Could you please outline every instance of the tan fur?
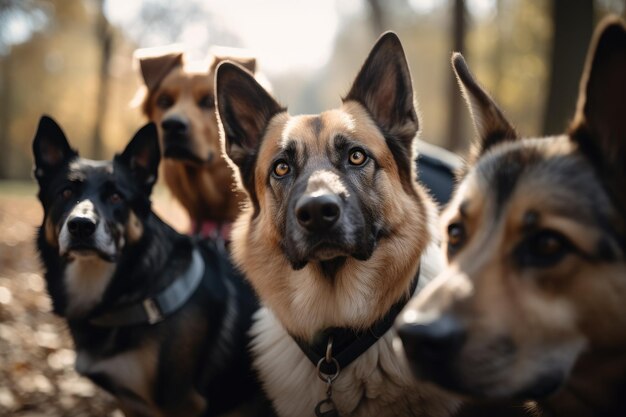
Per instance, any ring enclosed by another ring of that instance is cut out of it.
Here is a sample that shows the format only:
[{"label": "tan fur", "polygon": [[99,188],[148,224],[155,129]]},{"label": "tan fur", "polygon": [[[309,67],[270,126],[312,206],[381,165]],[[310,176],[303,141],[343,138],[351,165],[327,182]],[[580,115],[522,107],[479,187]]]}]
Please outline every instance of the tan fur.
[{"label": "tan fur", "polygon": [[54,223],[50,218],[51,217],[47,217],[44,221],[44,230],[46,241],[53,247],[58,247],[58,236],[59,232],[56,225]]},{"label": "tan fur", "polygon": [[155,377],[158,363],[158,348],[153,342],[147,342],[138,348],[106,359],[95,360],[83,352],[78,351],[76,367],[80,373],[97,373],[102,374],[116,381],[120,387],[133,393],[143,401],[137,401],[134,397],[119,396],[120,405],[126,416],[141,416],[145,415],[156,416],[182,416],[197,415],[205,407],[204,400],[196,393],[192,393],[188,399],[180,402],[186,405],[180,410],[172,410],[166,414],[162,413],[158,405],[158,399],[154,397],[154,388],[151,384]]},{"label": "tan fur", "polygon": [[126,232],[127,240],[129,244],[135,243],[139,241],[143,235],[144,230],[143,225],[136,215],[133,211],[130,211],[129,218],[126,227]]}]

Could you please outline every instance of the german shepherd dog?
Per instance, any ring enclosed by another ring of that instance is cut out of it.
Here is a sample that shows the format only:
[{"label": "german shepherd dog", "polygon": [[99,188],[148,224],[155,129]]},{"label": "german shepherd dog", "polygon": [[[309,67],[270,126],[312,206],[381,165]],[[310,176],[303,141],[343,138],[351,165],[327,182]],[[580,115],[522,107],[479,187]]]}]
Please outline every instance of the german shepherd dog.
[{"label": "german shepherd dog", "polygon": [[481,398],[537,398],[540,411],[557,416],[626,416],[626,115],[626,27],[618,19],[608,19],[597,29],[583,74],[576,113],[568,133],[549,138],[520,138],[491,98],[474,80],[461,55],[453,55],[453,65],[481,139],[478,159],[468,170],[444,216],[447,233],[448,268],[419,294],[400,317],[399,330],[408,355],[418,375],[451,390]]},{"label": "german shepherd dog", "polygon": [[414,104],[410,72],[400,41],[391,31],[378,40],[340,107],[315,115],[290,116],[249,73],[228,61],[219,65],[216,77],[217,105],[222,127],[223,148],[237,173],[239,183],[248,195],[248,203],[233,227],[231,249],[235,260],[266,306],[256,317],[252,328],[254,364],[278,414],[287,417],[311,415],[374,416],[448,416],[456,407],[456,401],[429,385],[413,380],[406,362],[394,343],[395,332],[388,329],[415,287],[421,287],[439,271],[441,259],[435,235],[437,209],[423,188],[416,182],[414,144],[419,125]]},{"label": "german shepherd dog", "polygon": [[150,194],[156,180],[160,154],[156,127],[151,123],[139,130],[123,152],[110,161],[95,161],[82,158],[70,147],[62,130],[52,119],[43,116],[34,139],[35,176],[39,184],[38,196],[44,208],[44,218],[38,234],[37,243],[54,312],[66,319],[77,351],[76,370],[114,395],[127,416],[212,416],[255,405],[260,391],[247,349],[247,332],[257,305],[252,290],[225,259],[215,242],[198,243],[188,236],[179,234],[165,224],[151,211]]},{"label": "german shepherd dog", "polygon": [[144,97],[142,109],[147,118],[158,125],[164,159],[162,166],[162,171],[166,185],[190,216],[193,232],[203,236],[228,238],[231,224],[239,213],[243,195],[237,191],[230,168],[222,157],[215,109],[214,84],[215,69],[218,63],[226,59],[237,62],[254,74],[257,60],[238,49],[214,47],[208,64],[199,62],[185,62],[182,52],[164,52],[162,48],[139,49],[136,53],[147,92]]}]

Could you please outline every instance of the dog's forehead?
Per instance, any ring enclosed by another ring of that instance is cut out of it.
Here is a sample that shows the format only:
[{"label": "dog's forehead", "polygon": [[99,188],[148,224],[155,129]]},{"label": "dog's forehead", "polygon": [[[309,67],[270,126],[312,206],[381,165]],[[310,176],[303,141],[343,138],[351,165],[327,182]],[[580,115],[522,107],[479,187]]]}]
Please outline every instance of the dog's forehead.
[{"label": "dog's forehead", "polygon": [[94,182],[101,182],[114,179],[116,174],[113,162],[109,161],[92,160],[83,158],[79,158],[69,163],[68,167],[67,178],[71,181]]},{"label": "dog's forehead", "polygon": [[160,89],[177,89],[192,88],[196,89],[201,88],[206,89],[210,89],[213,83],[211,75],[206,67],[202,70],[202,68],[192,69],[177,67],[168,73],[160,83]]},{"label": "dog's forehead", "polygon": [[328,148],[333,146],[337,138],[346,138],[365,147],[378,158],[382,160],[391,156],[383,135],[366,110],[357,103],[348,102],[340,108],[326,111],[315,115],[306,115],[290,116],[285,113],[273,119],[266,132],[266,138],[271,139],[265,141],[260,153],[260,160],[272,160],[272,156],[288,148],[294,148],[299,155],[323,155]]},{"label": "dog's forehead", "polygon": [[549,213],[565,216],[588,216],[591,223],[594,213],[606,210],[610,203],[588,162],[580,154],[567,136],[546,138],[534,138],[524,139],[498,146],[481,158],[462,182],[450,208],[468,217],[476,217],[488,211],[488,215],[496,218],[505,216],[521,220],[528,212]]}]

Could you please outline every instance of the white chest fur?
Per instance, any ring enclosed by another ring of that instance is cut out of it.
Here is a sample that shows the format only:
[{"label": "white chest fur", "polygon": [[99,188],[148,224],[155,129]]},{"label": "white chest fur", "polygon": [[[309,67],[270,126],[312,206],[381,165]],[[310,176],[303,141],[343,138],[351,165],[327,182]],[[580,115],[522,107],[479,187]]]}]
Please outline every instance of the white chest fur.
[{"label": "white chest fur", "polygon": [[101,299],[115,271],[116,265],[115,263],[108,262],[95,255],[89,255],[85,256],[76,256],[66,267],[64,277],[68,303],[66,313],[67,317],[76,317],[87,312],[97,304]]}]

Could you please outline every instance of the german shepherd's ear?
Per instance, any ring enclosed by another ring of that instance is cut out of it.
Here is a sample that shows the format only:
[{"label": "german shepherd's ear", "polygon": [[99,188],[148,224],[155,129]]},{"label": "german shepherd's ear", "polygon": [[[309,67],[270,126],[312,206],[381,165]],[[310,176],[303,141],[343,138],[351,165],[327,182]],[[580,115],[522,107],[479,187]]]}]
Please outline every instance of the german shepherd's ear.
[{"label": "german shepherd's ear", "polygon": [[406,149],[410,150],[414,139],[419,128],[419,124],[414,102],[411,76],[406,58],[400,40],[394,32],[385,32],[377,41],[359,72],[349,92],[343,100],[345,102],[351,100],[361,103],[371,114],[373,118],[385,134],[397,138]]},{"label": "german shepherd's ear", "polygon": [[145,84],[149,91],[154,91],[169,72],[171,72],[174,68],[182,66],[183,62],[183,52],[173,52],[155,56],[147,56],[141,57],[142,50],[140,50],[135,53],[138,58],[141,71]]},{"label": "german shepherd's ear", "polygon": [[483,88],[477,82],[468,67],[463,57],[459,52],[452,55],[452,65],[454,70],[462,93],[464,97],[471,115],[472,121],[479,137],[479,143],[475,144],[477,156],[484,154],[487,150],[496,144],[509,140],[517,139],[519,136],[515,129],[505,117],[503,113],[495,102]]},{"label": "german shepherd's ear", "polygon": [[151,191],[153,186],[156,182],[158,177],[158,168],[161,156],[159,146],[157,129],[155,123],[148,123],[137,131],[122,153],[115,156],[115,161],[128,168],[141,187],[148,195]]},{"label": "german shepherd's ear", "polygon": [[218,65],[215,82],[218,116],[222,126],[221,138],[225,154],[238,166],[240,170],[245,169],[246,162],[253,158],[257,151],[265,129],[271,118],[278,113],[285,111],[255,79],[251,73],[232,62],[224,61]]},{"label": "german shepherd's ear", "polygon": [[623,21],[616,18],[608,18],[599,24],[590,47],[582,78],[576,114],[570,132],[571,139],[579,144],[581,150],[592,162],[622,209],[626,211],[626,194],[623,187],[626,182],[626,28]]},{"label": "german shepherd's ear", "polygon": [[71,148],[62,129],[51,117],[44,115],[40,119],[35,135],[32,146],[35,163],[35,168],[34,173],[37,180],[40,181],[51,172],[68,163],[70,159],[79,155],[75,150]]}]

